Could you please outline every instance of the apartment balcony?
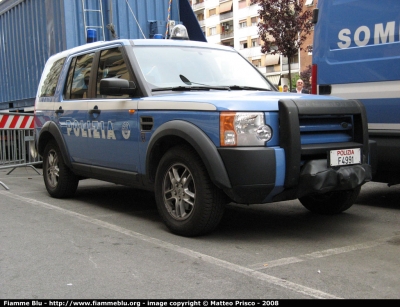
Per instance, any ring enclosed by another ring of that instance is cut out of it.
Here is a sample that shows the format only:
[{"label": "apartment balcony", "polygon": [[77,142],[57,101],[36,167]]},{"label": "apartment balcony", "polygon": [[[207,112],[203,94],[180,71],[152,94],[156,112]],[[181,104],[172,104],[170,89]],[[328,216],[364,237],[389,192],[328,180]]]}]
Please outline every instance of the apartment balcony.
[{"label": "apartment balcony", "polygon": [[265,75],[268,71],[266,71],[266,67],[260,66],[257,67],[257,68],[259,72]]},{"label": "apartment balcony", "polygon": [[203,27],[205,24],[205,20],[198,20],[200,26]]},{"label": "apartment balcony", "polygon": [[195,4],[194,4],[192,8],[194,12],[195,11],[200,10],[200,9],[204,9],[205,5],[205,3],[203,2]]},{"label": "apartment balcony", "polygon": [[267,66],[266,65],[265,70],[264,72],[268,73],[272,73],[275,72],[275,67],[273,66]]},{"label": "apartment balcony", "polygon": [[233,12],[231,11],[232,12],[228,12],[221,14],[220,15],[220,19],[221,21],[229,19],[232,19],[233,17]]},{"label": "apartment balcony", "polygon": [[225,40],[230,39],[234,37],[234,32],[233,30],[231,31],[226,31],[222,33],[221,32],[220,38],[221,36],[221,40]]},{"label": "apartment balcony", "polygon": [[255,47],[240,49],[239,51],[243,56],[247,58],[260,56],[262,54],[261,51],[261,47],[257,46],[259,47]]},{"label": "apartment balcony", "polygon": [[[291,63],[290,67],[292,72],[293,69],[294,70],[299,70],[299,63]],[[282,71],[288,71],[289,69],[289,65],[287,64],[283,64],[282,67]]]},{"label": "apartment balcony", "polygon": [[229,46],[233,48],[234,46],[234,38],[233,36],[229,38],[228,37],[222,38],[222,36],[221,34],[220,40],[220,44],[225,46]]},{"label": "apartment balcony", "polygon": [[272,73],[281,72],[281,68],[279,64],[278,65],[268,66],[264,67],[264,71],[267,73]]}]

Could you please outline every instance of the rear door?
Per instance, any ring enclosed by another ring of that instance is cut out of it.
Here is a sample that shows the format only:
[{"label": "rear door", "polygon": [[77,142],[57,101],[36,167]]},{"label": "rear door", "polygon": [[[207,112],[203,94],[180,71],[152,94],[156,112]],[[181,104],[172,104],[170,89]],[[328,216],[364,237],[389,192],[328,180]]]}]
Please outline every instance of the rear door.
[{"label": "rear door", "polygon": [[89,90],[89,82],[95,53],[93,52],[77,55],[71,58],[65,85],[62,101],[55,103],[55,112],[57,117],[58,123],[71,158],[72,162],[90,165],[90,157],[87,150],[88,142],[87,107],[90,95]]}]

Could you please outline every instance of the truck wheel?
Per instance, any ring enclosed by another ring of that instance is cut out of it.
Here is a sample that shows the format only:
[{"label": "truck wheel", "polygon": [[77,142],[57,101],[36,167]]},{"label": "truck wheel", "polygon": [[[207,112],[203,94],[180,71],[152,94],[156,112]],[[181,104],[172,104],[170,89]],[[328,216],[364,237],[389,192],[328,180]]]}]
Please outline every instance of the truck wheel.
[{"label": "truck wheel", "polygon": [[75,192],[77,188],[79,181],[78,177],[67,167],[63,160],[59,147],[55,141],[50,141],[46,146],[44,153],[43,160],[43,173],[44,181],[46,188],[48,192],[52,197],[59,198],[64,198],[72,196]]},{"label": "truck wheel", "polygon": [[327,215],[331,215],[340,213],[350,208],[356,200],[361,190],[361,186],[352,190],[340,191],[329,192],[324,194],[320,194],[310,195],[299,198],[299,200],[305,208],[312,212]]},{"label": "truck wheel", "polygon": [[158,211],[167,226],[173,233],[184,236],[196,236],[208,233],[215,229],[219,223],[223,215],[226,197],[225,194],[212,183],[204,166],[201,160],[194,150],[186,146],[178,146],[169,150],[162,158],[157,169],[155,185],[155,195]]}]

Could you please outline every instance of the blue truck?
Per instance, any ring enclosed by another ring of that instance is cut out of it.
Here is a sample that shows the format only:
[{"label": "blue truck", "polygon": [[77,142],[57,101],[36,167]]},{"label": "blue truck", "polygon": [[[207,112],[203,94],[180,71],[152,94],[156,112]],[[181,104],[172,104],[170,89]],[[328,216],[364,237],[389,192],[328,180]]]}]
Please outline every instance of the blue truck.
[{"label": "blue truck", "polygon": [[225,205],[230,202],[242,204],[262,204],[297,199],[310,211],[322,214],[337,214],[350,208],[355,201],[363,184],[371,179],[366,112],[360,101],[329,97],[280,92],[250,63],[231,47],[189,40],[184,25],[175,25],[169,39],[123,39],[90,43],[58,53],[48,59],[39,84],[35,101],[35,142],[37,151],[43,158],[43,173],[46,189],[53,198],[73,197],[80,180],[92,178],[152,191],[155,195],[158,210],[169,230],[183,236],[203,235],[215,229],[223,216]]},{"label": "blue truck", "polygon": [[314,15],[315,28],[313,48],[313,92],[322,95],[328,95],[350,99],[356,99],[362,102],[367,111],[369,137],[376,151],[373,173],[373,181],[387,183],[391,185],[400,184],[400,52],[400,1],[350,0],[333,0],[331,1],[319,1],[317,8]]}]

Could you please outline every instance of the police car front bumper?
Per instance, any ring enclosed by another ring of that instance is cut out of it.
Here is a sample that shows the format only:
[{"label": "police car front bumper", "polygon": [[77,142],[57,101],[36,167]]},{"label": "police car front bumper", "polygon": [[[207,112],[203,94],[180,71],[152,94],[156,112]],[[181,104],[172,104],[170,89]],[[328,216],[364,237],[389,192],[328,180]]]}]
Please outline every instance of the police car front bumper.
[{"label": "police car front bumper", "polygon": [[273,198],[273,201],[281,201],[300,198],[301,197],[312,194],[321,194],[334,191],[352,190],[368,181],[372,180],[371,166],[365,163],[356,165],[343,166],[339,168],[328,168],[326,159],[320,160],[312,160],[306,163],[301,169],[297,185],[287,189]]},{"label": "police car front bumper", "polygon": [[300,169],[299,175],[296,179],[296,183],[289,187],[280,187],[285,190],[276,195],[270,195],[276,193],[276,177],[275,150],[268,148],[229,148],[227,149],[218,149],[226,168],[232,185],[230,189],[224,189],[225,193],[235,202],[245,204],[259,204],[274,201],[280,201],[296,199],[303,196],[311,194],[320,194],[332,191],[347,190],[353,189],[372,179],[370,164],[362,164],[329,168],[326,159],[315,160],[311,160],[305,163]]},{"label": "police car front bumper", "polygon": [[297,198],[310,194],[319,194],[332,191],[347,190],[353,189],[372,179],[371,165],[367,164],[363,164],[344,166],[336,169],[327,167],[327,160],[313,160],[306,163],[302,168],[300,173],[299,184],[297,188]]}]

